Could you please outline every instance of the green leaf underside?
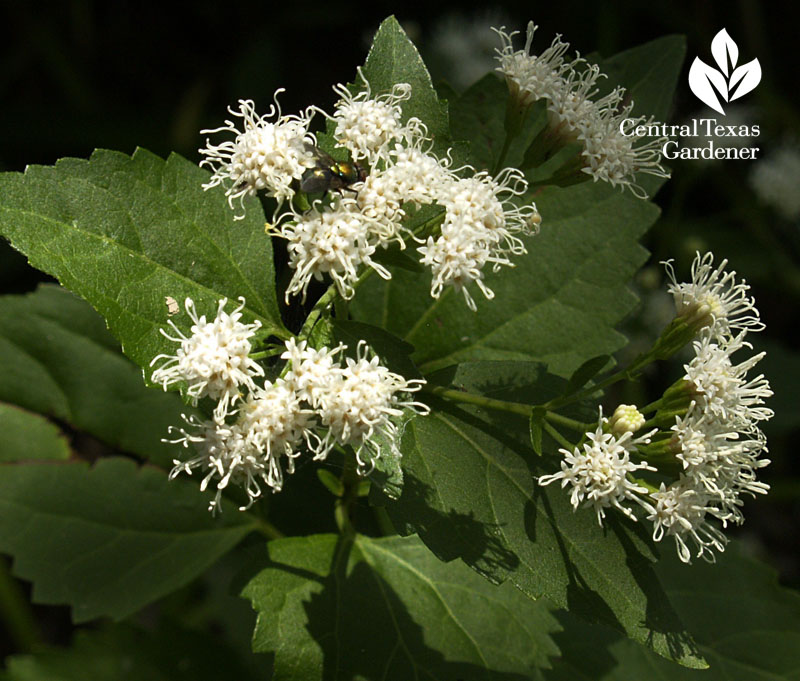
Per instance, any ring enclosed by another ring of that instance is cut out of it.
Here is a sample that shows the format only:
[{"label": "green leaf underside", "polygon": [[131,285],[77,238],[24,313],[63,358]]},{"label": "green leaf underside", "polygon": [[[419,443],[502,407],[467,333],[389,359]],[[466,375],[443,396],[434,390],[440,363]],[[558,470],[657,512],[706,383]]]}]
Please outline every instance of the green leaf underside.
[{"label": "green leaf underside", "polygon": [[[417,532],[429,548],[444,561],[459,557],[493,582],[511,581],[531,598],[543,598],[587,620],[603,622],[652,647],[658,653],[689,666],[704,666],[691,640],[671,606],[653,570],[654,557],[646,528],[608,512],[605,528],[599,527],[593,509],[572,510],[567,493],[556,484],[540,488],[533,478],[557,468],[556,456],[543,461],[532,452],[528,420],[521,416],[479,410],[431,399],[432,414],[410,422],[402,442],[404,479],[403,494],[397,502],[387,502],[387,511],[401,534]],[[452,384],[491,397],[528,402],[560,393],[565,381],[546,375],[541,366],[518,362],[494,362],[459,366]]]},{"label": "green leaf underside", "polygon": [[224,503],[224,513],[216,519],[207,511],[208,496],[198,491],[196,480],[169,482],[163,473],[151,467],[138,468],[130,459],[101,459],[91,469],[86,463],[39,463],[3,465],[0,475],[0,551],[14,556],[14,574],[34,583],[33,597],[36,602],[71,605],[76,623],[107,615],[117,621],[133,613],[150,602],[188,583],[234,546],[253,527],[251,518],[237,512],[233,505]]},{"label": "green leaf underside", "polygon": [[65,422],[77,430],[85,431],[113,448],[141,456],[166,467],[170,465],[177,451],[175,446],[161,442],[169,426],[182,423],[180,414],[189,410],[177,395],[145,387],[141,370],[120,354],[119,345],[106,328],[101,317],[86,303],[60,287],[44,284],[36,292],[21,296],[0,297],[0,400]]},{"label": "green leaf underside", "polygon": [[[159,333],[169,317],[164,297],[171,296],[182,306],[185,298],[192,297],[200,314],[214,315],[219,298],[228,297],[234,306],[239,296],[246,296],[245,319],[259,319],[268,333],[284,334],[276,302],[271,242],[264,232],[264,215],[257,200],[246,201],[247,217],[236,222],[220,187],[204,192],[201,185],[209,180],[208,172],[173,153],[166,161],[140,148],[132,156],[98,149],[89,160],[61,159],[55,167],[29,166],[25,173],[0,174],[0,232],[38,268],[55,276],[61,283],[90,302],[105,317],[112,332],[121,341],[124,352],[149,373],[149,362],[159,353],[173,354],[176,346]],[[173,319],[187,333],[191,324],[184,311]]]},{"label": "green leaf underside", "polygon": [[555,623],[546,606],[527,602],[511,585],[495,587],[458,562],[446,564],[435,558],[416,537],[372,539],[358,535],[350,549],[333,534],[273,541],[268,545],[271,564],[252,580],[242,593],[259,613],[254,638],[254,651],[275,653],[275,681],[297,681],[361,679],[454,681],[491,680],[518,681],[539,677],[537,667],[548,666],[548,657],[558,653],[550,639]]},{"label": "green leaf underside", "polygon": [[564,612],[558,615],[565,627],[564,631],[555,637],[562,650],[562,657],[546,675],[547,681],[571,681],[588,677],[599,681],[628,681],[633,678],[658,681],[787,681],[800,679],[800,593],[778,586],[773,570],[746,556],[740,545],[734,543],[711,565],[699,560],[688,567],[677,560],[671,546],[664,546],[665,557],[656,568],[672,602],[695,636],[700,650],[710,665],[708,670],[699,671],[679,668],[655,656],[646,649],[603,627],[591,627]]},{"label": "green leaf underside", "polygon": [[217,681],[221,679],[235,679],[239,681],[254,679],[237,657],[217,636],[169,625],[161,626],[154,631],[141,630],[128,625],[106,626],[99,631],[81,630],[77,632],[73,645],[69,648],[50,648],[33,655],[19,655],[8,659],[6,673],[0,673],[0,681]]},{"label": "green leaf underside", "polygon": [[430,275],[422,277],[396,268],[390,281],[375,279],[359,290],[350,307],[358,320],[382,326],[417,347],[413,358],[424,373],[467,360],[524,360],[546,362],[554,374],[568,376],[589,357],[615,352],[624,344],[624,337],[613,328],[632,310],[637,298],[626,286],[636,270],[646,259],[647,253],[637,242],[659,214],[655,206],[601,184],[588,183],[564,188],[549,187],[535,198],[543,220],[541,234],[526,240],[529,254],[513,258],[516,266],[493,273],[486,268],[486,283],[495,293],[495,298],[487,301],[474,285],[471,291],[479,307],[476,313],[469,312],[461,294],[448,286],[437,301],[430,297]]},{"label": "green leaf underside", "polygon": [[70,454],[69,445],[59,428],[40,415],[0,402],[0,432],[4,435],[0,446],[0,463],[19,461],[33,459],[68,459]]}]

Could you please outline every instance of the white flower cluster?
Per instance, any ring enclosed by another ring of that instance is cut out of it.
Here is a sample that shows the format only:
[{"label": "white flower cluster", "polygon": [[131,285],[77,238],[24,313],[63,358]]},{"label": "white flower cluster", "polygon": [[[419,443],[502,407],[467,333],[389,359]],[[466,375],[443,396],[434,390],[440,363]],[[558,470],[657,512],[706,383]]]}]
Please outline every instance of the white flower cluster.
[{"label": "white flower cluster", "polygon": [[[337,191],[328,201],[316,200],[308,211],[298,212],[294,202],[270,230],[286,240],[293,276],[286,290],[287,301],[293,294],[305,299],[310,281],[330,277],[345,300],[354,296],[355,284],[366,267],[388,280],[392,275],[378,261],[375,254],[395,243],[404,250],[410,240],[418,242],[421,262],[432,270],[431,296],[438,298],[446,286],[462,292],[471,310],[477,307],[466,287],[474,281],[488,299],[494,295],[484,282],[484,268],[489,262],[494,270],[512,265],[510,256],[526,253],[522,237],[537,233],[541,220],[534,204],[516,205],[529,186],[519,170],[507,168],[495,176],[466,167],[455,170],[449,158],[435,157],[426,126],[414,116],[405,120],[401,104],[411,97],[411,86],[405,83],[396,84],[391,91],[374,97],[364,76],[359,72],[365,88],[356,94],[341,84],[333,88],[340,97],[332,116],[312,107],[300,117],[280,116],[276,123],[255,116],[250,102],[241,104],[246,131],[238,133],[230,122],[220,130],[237,132],[236,140],[202,150],[215,173],[207,188],[226,181],[230,200],[265,189],[268,196],[290,200],[308,172],[319,172],[322,187]],[[329,117],[336,145],[347,150],[353,162],[345,164],[323,156],[307,128],[313,111]],[[441,229],[420,239],[405,226],[410,211],[435,203],[445,209]]]},{"label": "white flower cluster", "polygon": [[153,372],[151,380],[164,386],[182,383],[194,402],[206,397],[219,401],[211,420],[185,419],[191,430],[173,428],[181,435],[168,442],[194,447],[197,455],[185,461],[176,460],[169,478],[198,469],[202,471],[201,491],[215,481],[217,493],[210,506],[217,509],[222,492],[230,483],[245,488],[250,504],[263,494],[262,484],[277,492],[282,488],[284,471],[293,473],[296,459],[307,451],[316,460],[324,460],[336,444],[353,447],[361,474],[367,474],[381,454],[381,443],[390,449],[392,456],[399,457],[397,427],[394,422],[406,408],[424,414],[428,407],[405,396],[416,391],[426,382],[421,379],[408,380],[382,366],[363,341],[358,346],[356,359],[340,357],[347,347],[312,349],[303,341],[288,340],[281,358],[288,360],[282,376],[272,381],[264,379],[264,369],[250,358],[251,339],[260,325],[240,323],[243,304],[230,315],[224,312],[225,300],[220,301],[216,318],[208,323],[204,316],[198,319],[192,300],[186,299],[186,309],[194,323],[188,338],[170,321],[178,336],[163,335],[181,345],[174,356],[160,355],[153,360],[166,359],[165,363]]},{"label": "white flower cluster", "polygon": [[[626,96],[625,88],[619,87],[598,98],[598,81],[605,76],[596,65],[591,64],[577,54],[572,60],[565,56],[569,47],[558,34],[549,47],[538,55],[530,53],[536,26],[530,21],[527,30],[527,38],[523,50],[514,50],[513,39],[517,32],[506,33],[504,29],[495,29],[502,41],[502,47],[497,50],[499,65],[497,70],[505,76],[512,98],[524,109],[539,100],[546,100],[550,126],[547,134],[567,142],[578,141],[582,143],[583,172],[589,174],[595,181],[602,180],[614,186],[628,187],[637,197],[646,198],[646,193],[635,181],[636,172],[663,177],[670,176],[661,164],[661,149],[666,141],[665,137],[645,138],[634,133],[638,125],[650,126],[655,124],[652,118],[630,116],[635,104]],[[627,121],[624,135],[619,127],[623,121]]]},{"label": "white flower cluster", "polygon": [[[724,270],[726,260],[714,269],[712,254],[697,255],[692,268],[692,282],[677,283],[670,263],[665,263],[672,281],[669,289],[674,298],[678,314],[701,330],[693,344],[694,358],[686,364],[684,378],[666,393],[683,396],[685,407],[667,430],[654,437],[656,429],[633,441],[631,433],[643,427],[645,420],[634,407],[620,404],[610,422],[602,418],[595,433],[587,433],[583,452],[565,450],[560,472],[538,478],[541,486],[562,479],[562,486],[572,485],[571,498],[574,507],[592,504],[600,521],[607,506],[614,506],[635,520],[630,509],[620,506],[626,500],[641,506],[654,526],[653,538],[657,541],[672,535],[681,561],[690,562],[694,550],[697,556],[714,561],[714,550],[723,551],[727,541],[722,531],[711,522],[742,524],[742,494],[765,494],[770,486],[757,480],[757,471],[771,462],[760,455],[767,451],[765,436],[758,425],[774,415],[763,403],[773,393],[762,374],[750,379],[747,374],[765,356],[763,352],[735,364],[733,354],[752,347],[745,339],[747,333],[764,329],[753,300],[746,295],[748,286]],[[681,467],[678,479],[669,484],[662,482],[657,489],[630,475],[637,470],[657,471],[647,460],[650,439],[664,443],[664,452]]]},{"label": "white flower cluster", "polygon": [[234,209],[234,201],[239,200],[241,213],[235,216],[237,220],[244,217],[244,197],[255,195],[260,189],[278,201],[279,206],[286,200],[291,200],[295,193],[293,182],[301,179],[306,170],[314,165],[314,158],[310,150],[316,143],[315,137],[307,130],[314,112],[310,109],[300,115],[282,115],[277,97],[284,89],[280,89],[275,92],[274,103],[267,114],[258,117],[253,100],[239,100],[239,109],[228,108],[233,116],[242,119],[243,130],[239,131],[235,122],[227,121],[219,128],[202,130],[200,134],[226,132],[234,133],[236,138],[214,145],[208,139],[206,148],[200,150],[200,154],[206,156],[199,165],[210,167],[213,172],[211,179],[202,187],[206,190],[219,185],[225,186],[229,205]]},{"label": "white flower cluster", "polygon": [[647,493],[647,489],[632,479],[630,474],[638,470],[657,470],[645,462],[634,462],[630,457],[637,452],[637,445],[649,443],[655,430],[634,439],[632,431],[624,428],[613,431],[609,428],[609,420],[602,417],[602,408],[596,431],[587,433],[583,453],[578,446],[572,451],[563,448],[559,450],[564,456],[559,473],[538,477],[538,484],[544,486],[561,479],[562,488],[571,485],[570,499],[573,507],[592,506],[601,525],[607,507],[613,506],[635,521],[634,513],[622,503],[629,500],[640,502],[640,495]]}]

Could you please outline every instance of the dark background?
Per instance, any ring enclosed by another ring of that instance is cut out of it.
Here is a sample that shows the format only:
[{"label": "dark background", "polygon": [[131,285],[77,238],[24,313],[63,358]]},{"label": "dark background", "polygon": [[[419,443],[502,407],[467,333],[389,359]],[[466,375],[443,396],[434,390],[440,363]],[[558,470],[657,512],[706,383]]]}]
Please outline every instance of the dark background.
[{"label": "dark background", "polygon": [[[28,163],[51,164],[63,156],[87,157],[96,146],[130,152],[140,145],[162,156],[174,150],[197,162],[203,141],[199,129],[220,125],[227,107],[241,97],[255,99],[258,111],[267,108],[277,87],[288,89],[280,101],[286,113],[314,103],[328,110],[335,100],[330,85],[352,80],[380,20],[394,12],[430,64],[434,80],[458,80],[453,60],[441,50],[443,30],[461,17],[477,20],[488,13],[507,26],[523,30],[529,18],[540,24],[534,51],[545,48],[557,31],[581,54],[599,52],[603,57],[670,33],[685,34],[689,50],[669,123],[679,123],[701,110],[687,85],[688,66],[696,55],[710,62],[710,40],[724,26],[740,47],[740,64],[758,56],[764,76],[758,88],[744,99],[762,133],[757,143],[764,153],[799,140],[797,14],[790,3],[743,1],[735,2],[501,3],[477,15],[466,14],[455,4],[440,2],[427,5],[331,2],[270,3],[197,1],[190,3],[71,0],[60,2],[0,2],[0,170],[22,171]],[[746,503],[747,524],[739,532],[755,553],[775,566],[785,584],[800,586],[800,467],[798,463],[800,348],[794,326],[800,300],[800,224],[763,205],[748,186],[751,161],[696,162],[673,163],[673,178],[655,198],[664,214],[645,242],[654,255],[651,263],[674,256],[680,274],[685,274],[695,249],[711,248],[751,282],[768,330],[758,339],[770,352],[760,367],[774,384],[776,419],[766,426],[773,463],[763,477],[774,486],[769,497]],[[28,268],[23,258],[0,241],[0,293],[31,291],[43,276]],[[650,266],[637,281],[645,310],[656,305],[663,286],[660,267]],[[625,330],[635,339],[652,340],[659,330],[633,320]],[[460,36],[480,50],[482,41],[462,28]],[[665,386],[662,375],[650,376],[654,391]],[[486,44],[497,45],[487,27],[484,33]]]}]

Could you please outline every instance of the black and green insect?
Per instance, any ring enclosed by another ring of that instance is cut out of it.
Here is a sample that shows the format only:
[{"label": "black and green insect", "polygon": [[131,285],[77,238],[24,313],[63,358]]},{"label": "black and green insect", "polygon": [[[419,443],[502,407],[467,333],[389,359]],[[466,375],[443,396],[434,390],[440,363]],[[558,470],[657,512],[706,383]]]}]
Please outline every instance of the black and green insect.
[{"label": "black and green insect", "polygon": [[353,184],[364,181],[367,175],[365,168],[355,162],[343,161],[338,161],[314,145],[307,144],[305,148],[315,156],[315,165],[304,173],[300,181],[300,190],[306,193],[321,193],[325,194],[329,191],[336,190],[350,189]]}]

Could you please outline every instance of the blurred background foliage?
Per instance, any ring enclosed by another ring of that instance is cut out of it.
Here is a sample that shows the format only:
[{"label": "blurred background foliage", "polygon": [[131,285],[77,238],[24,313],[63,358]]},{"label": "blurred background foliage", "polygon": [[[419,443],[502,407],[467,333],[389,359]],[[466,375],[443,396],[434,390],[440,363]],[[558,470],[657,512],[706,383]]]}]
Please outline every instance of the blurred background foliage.
[{"label": "blurred background foliage", "polygon": [[[266,110],[277,87],[287,88],[280,101],[285,113],[313,104],[329,110],[335,101],[331,84],[352,81],[380,19],[393,12],[418,46],[436,81],[463,90],[489,69],[497,41],[489,26],[523,29],[530,18],[539,24],[533,51],[544,49],[558,32],[579,52],[607,56],[667,34],[679,33],[687,36],[687,59],[668,124],[708,115],[689,90],[685,75],[694,56],[710,61],[710,40],[724,26],[740,47],[740,62],[758,57],[764,74],[760,86],[729,111],[726,121],[760,125],[758,161],[671,161],[673,177],[655,197],[663,216],[645,240],[653,256],[634,284],[642,298],[642,307],[625,329],[632,340],[630,354],[653,341],[672,312],[658,261],[674,257],[679,278],[686,276],[694,251],[710,249],[750,282],[767,328],[758,338],[758,347],[769,352],[759,367],[773,384],[775,419],[766,425],[772,463],[763,476],[774,487],[768,497],[747,501],[745,525],[738,533],[756,555],[776,567],[784,584],[800,587],[800,464],[794,440],[800,433],[800,343],[794,327],[800,296],[800,115],[798,103],[797,11],[793,2],[683,2],[499,3],[473,14],[448,1],[423,6],[308,1],[296,4],[197,0],[191,3],[78,0],[0,3],[3,40],[0,49],[0,170],[21,171],[29,164],[51,164],[63,156],[87,157],[97,147],[130,152],[140,145],[164,157],[173,150],[197,162],[203,141],[198,131],[222,123],[226,107],[240,98],[254,98],[258,110]],[[31,291],[46,277],[27,266],[25,259],[0,241],[0,289],[4,294]],[[674,363],[618,397],[630,401],[644,400],[678,376],[681,365]],[[55,642],[69,635],[68,615],[60,608],[41,608],[47,638]]]}]

